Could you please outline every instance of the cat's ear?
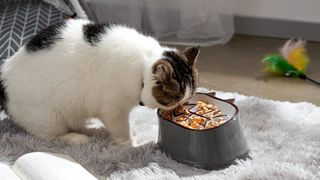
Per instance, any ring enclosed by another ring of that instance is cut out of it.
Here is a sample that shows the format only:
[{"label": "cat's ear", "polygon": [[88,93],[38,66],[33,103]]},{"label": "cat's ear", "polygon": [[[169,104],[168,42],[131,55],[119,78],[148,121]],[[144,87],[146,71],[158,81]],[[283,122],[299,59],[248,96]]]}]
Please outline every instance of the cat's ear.
[{"label": "cat's ear", "polygon": [[198,47],[190,47],[186,48],[183,52],[184,55],[188,61],[189,65],[191,65],[191,66],[195,64],[197,60],[197,58],[200,52],[199,47],[201,46],[196,46]]},{"label": "cat's ear", "polygon": [[153,72],[156,76],[157,80],[161,81],[168,80],[171,78],[173,72],[173,68],[172,67],[170,64],[170,63],[163,61],[160,60],[158,63],[156,63],[153,69]]}]

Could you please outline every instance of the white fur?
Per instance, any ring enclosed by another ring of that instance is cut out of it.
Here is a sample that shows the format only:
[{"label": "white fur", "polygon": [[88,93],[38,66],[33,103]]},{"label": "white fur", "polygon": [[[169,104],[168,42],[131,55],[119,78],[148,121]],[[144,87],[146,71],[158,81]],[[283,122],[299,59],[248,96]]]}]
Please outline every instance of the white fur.
[{"label": "white fur", "polygon": [[[65,139],[82,143],[86,136],[74,132],[85,132],[85,118],[96,117],[102,120],[106,128],[116,140],[125,142],[129,139],[128,116],[129,111],[142,99],[145,104],[152,108],[160,107],[150,92],[154,84],[151,68],[154,62],[160,59],[162,53],[166,48],[161,47],[155,39],[143,35],[132,29],[121,26],[116,26],[109,28],[99,44],[94,47],[84,40],[82,29],[82,25],[89,22],[82,20],[69,20],[62,33],[63,39],[54,44],[51,48],[34,52],[29,52],[23,47],[13,56],[5,61],[2,67],[2,79],[6,87],[6,91],[9,99],[7,107],[15,122],[28,131],[40,137],[49,139],[58,137]],[[144,88],[141,94],[142,82],[144,80]]]}]

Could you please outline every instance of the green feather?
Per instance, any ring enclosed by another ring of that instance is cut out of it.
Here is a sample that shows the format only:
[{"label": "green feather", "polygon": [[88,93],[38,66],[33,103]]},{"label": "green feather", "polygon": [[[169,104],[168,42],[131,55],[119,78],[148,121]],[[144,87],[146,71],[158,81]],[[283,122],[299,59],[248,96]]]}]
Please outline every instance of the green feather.
[{"label": "green feather", "polygon": [[282,57],[281,55],[277,54],[270,54],[272,55],[268,55],[261,61],[266,64],[266,69],[272,73],[289,77],[300,77],[298,76],[304,73],[300,71],[299,71],[293,66],[289,64],[287,60]]}]

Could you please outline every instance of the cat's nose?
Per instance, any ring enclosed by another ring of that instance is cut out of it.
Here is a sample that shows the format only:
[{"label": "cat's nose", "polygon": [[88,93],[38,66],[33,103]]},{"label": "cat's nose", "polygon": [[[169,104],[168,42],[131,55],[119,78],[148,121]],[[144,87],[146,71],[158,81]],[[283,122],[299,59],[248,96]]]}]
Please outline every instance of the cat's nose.
[{"label": "cat's nose", "polygon": [[145,106],[143,102],[141,100],[139,103],[140,106]]}]

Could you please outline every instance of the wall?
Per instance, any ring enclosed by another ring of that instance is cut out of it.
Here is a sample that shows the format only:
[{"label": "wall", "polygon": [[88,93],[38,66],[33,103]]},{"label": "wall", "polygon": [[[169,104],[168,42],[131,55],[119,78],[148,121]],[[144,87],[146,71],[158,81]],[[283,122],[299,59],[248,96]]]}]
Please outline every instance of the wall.
[{"label": "wall", "polygon": [[235,15],[263,18],[286,20],[298,21],[316,23],[320,23],[320,0],[233,0],[235,4]]}]

